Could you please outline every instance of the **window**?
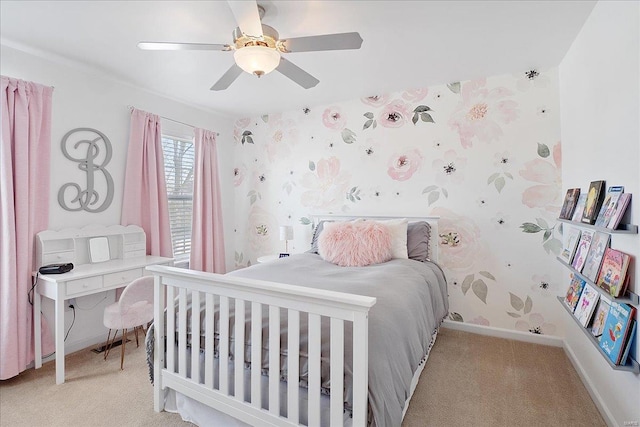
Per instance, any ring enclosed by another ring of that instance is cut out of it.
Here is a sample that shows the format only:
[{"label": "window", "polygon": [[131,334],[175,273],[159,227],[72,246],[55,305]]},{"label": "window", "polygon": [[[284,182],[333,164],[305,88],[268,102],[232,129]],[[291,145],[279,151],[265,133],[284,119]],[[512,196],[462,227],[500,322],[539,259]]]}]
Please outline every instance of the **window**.
[{"label": "window", "polygon": [[173,251],[176,261],[188,260],[191,246],[191,238],[193,195],[194,153],[194,144],[192,140],[162,135],[162,145],[164,154],[165,176],[167,188],[170,223]]}]

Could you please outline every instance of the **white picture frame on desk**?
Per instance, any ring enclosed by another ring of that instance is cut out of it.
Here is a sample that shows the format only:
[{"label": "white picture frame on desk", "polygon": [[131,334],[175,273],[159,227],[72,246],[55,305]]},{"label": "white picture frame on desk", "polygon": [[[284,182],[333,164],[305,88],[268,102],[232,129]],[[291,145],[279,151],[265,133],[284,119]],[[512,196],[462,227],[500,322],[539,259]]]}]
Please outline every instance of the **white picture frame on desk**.
[{"label": "white picture frame on desk", "polygon": [[103,237],[94,237],[89,239],[89,257],[91,263],[96,263],[105,262],[110,260],[110,250],[109,241],[107,237],[101,236]]}]

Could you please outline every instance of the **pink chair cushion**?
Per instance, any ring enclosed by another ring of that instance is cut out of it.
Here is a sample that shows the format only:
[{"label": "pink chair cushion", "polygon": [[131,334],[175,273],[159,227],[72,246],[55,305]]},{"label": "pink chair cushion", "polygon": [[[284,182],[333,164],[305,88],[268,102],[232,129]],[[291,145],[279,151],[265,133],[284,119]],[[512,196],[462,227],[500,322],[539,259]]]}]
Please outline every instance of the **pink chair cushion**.
[{"label": "pink chair cushion", "polygon": [[318,247],[320,256],[327,261],[342,266],[365,266],[389,261],[392,257],[391,238],[391,233],[385,225],[374,221],[355,221],[351,222],[341,222],[325,223],[323,231],[318,240]]},{"label": "pink chair cushion", "polygon": [[154,315],[153,310],[153,277],[147,276],[135,280],[128,285],[123,292],[119,301],[106,307],[104,311],[104,315],[103,320],[104,326],[110,329],[131,329],[137,326],[145,325],[153,320]]}]

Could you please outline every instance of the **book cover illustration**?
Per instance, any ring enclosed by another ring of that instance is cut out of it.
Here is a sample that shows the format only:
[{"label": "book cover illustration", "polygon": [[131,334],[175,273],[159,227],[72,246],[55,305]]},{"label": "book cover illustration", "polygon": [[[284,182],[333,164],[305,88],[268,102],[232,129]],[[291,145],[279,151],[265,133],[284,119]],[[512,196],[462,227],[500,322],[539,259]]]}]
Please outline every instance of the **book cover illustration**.
[{"label": "book cover illustration", "polygon": [[559,217],[561,219],[571,219],[577,203],[578,199],[580,195],[580,188],[574,188],[572,189],[568,189],[565,197],[564,201]]},{"label": "book cover illustration", "polygon": [[586,282],[577,275],[573,274],[571,276],[571,281],[565,297],[565,304],[571,309],[572,313],[575,309],[579,300]]},{"label": "book cover illustration", "polygon": [[584,210],[581,221],[585,223],[593,225],[595,223],[596,217],[602,204],[604,197],[604,190],[605,181],[600,180],[591,182],[587,193],[587,197]]},{"label": "book cover illustration", "polygon": [[582,274],[590,280],[595,283],[597,279],[605,250],[609,246],[610,234],[602,232],[595,232],[582,270]]},{"label": "book cover illustration", "polygon": [[606,320],[611,304],[611,300],[610,300],[604,296],[601,296],[598,303],[596,310],[591,328],[591,332],[598,341],[600,341],[600,338],[603,332]]},{"label": "book cover illustration", "polygon": [[607,227],[608,224],[615,210],[615,208],[621,195],[624,193],[624,186],[611,186],[608,190],[601,208],[596,219],[595,225],[601,227]]},{"label": "book cover illustration", "polygon": [[560,255],[561,259],[568,264],[571,264],[574,255],[581,235],[581,230],[577,228],[573,227],[565,227],[563,233],[563,248]]},{"label": "book cover illustration", "polygon": [[576,204],[573,215],[572,214],[571,220],[577,222],[581,221],[585,206],[587,197],[587,193],[581,193]]},{"label": "book cover illustration", "polygon": [[597,303],[600,296],[600,293],[590,285],[586,284],[583,290],[575,309],[574,314],[578,321],[585,327],[589,324]]},{"label": "book cover illustration", "polygon": [[624,292],[624,289],[626,274],[630,260],[630,256],[627,254],[611,248],[606,248],[596,284],[613,296],[617,297]]},{"label": "book cover illustration", "polygon": [[591,230],[583,230],[571,265],[576,271],[581,272],[587,257],[595,231]]},{"label": "book cover illustration", "polygon": [[615,364],[619,364],[622,356],[630,328],[633,315],[634,309],[626,304],[612,302],[605,324],[605,326],[600,341],[600,346],[611,361]]},{"label": "book cover illustration", "polygon": [[625,213],[630,202],[632,197],[632,193],[623,193],[618,200],[615,210],[606,228],[612,229],[616,229],[620,223]]}]

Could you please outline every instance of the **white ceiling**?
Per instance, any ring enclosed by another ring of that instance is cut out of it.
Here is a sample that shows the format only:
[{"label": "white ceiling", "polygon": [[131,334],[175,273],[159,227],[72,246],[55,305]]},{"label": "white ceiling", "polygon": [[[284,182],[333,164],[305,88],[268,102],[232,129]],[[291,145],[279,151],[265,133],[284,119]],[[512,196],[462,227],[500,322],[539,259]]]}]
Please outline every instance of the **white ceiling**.
[{"label": "white ceiling", "polygon": [[116,78],[178,100],[230,116],[250,116],[318,105],[393,91],[558,65],[593,8],[595,1],[306,1],[257,1],[267,9],[263,22],[276,28],[281,38],[358,31],[364,40],[361,50],[296,53],[288,54],[286,58],[321,80],[315,88],[305,90],[276,71],[259,79],[244,72],[225,92],[213,92],[208,89],[233,63],[232,52],[202,51],[141,51],[136,46],[138,41],[169,41],[231,44],[235,21],[226,1],[1,1],[0,5],[0,42],[8,46],[64,57],[96,68]]}]

